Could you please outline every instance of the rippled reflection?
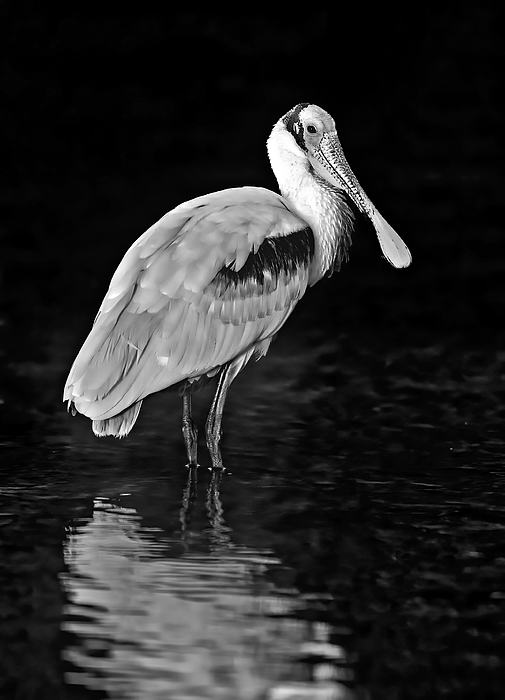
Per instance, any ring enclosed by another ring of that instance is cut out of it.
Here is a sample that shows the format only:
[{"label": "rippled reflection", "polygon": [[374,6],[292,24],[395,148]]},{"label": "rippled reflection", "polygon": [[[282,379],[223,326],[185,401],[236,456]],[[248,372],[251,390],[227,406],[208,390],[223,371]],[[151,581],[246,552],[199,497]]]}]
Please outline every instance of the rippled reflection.
[{"label": "rippled reflection", "polygon": [[336,343],[319,341],[296,351],[276,344],[266,362],[253,365],[240,378],[229,400],[224,449],[227,474],[185,471],[178,402],[160,394],[147,401],[135,433],[123,442],[94,440],[87,424],[62,413],[44,421],[28,443],[3,450],[0,467],[0,698],[127,698],[292,700],[351,697],[360,700],[407,697],[452,699],[504,696],[505,564],[503,552],[505,473],[503,426],[505,406],[503,349],[475,349],[464,336],[424,345],[367,333],[359,341],[354,333]]},{"label": "rippled reflection", "polygon": [[192,527],[193,510],[198,507],[198,472],[191,470],[182,498],[179,531],[169,536],[159,528],[145,525],[137,510],[129,505],[130,494],[122,494],[116,499],[95,497],[92,517],[73,521],[63,553],[69,571],[61,579],[69,599],[64,626],[70,640],[62,656],[71,666],[65,681],[104,691],[116,698],[216,698],[285,700],[289,698],[351,698],[355,695],[339,681],[353,680],[346,649],[329,641],[332,630],[326,622],[305,620],[300,612],[305,600],[296,589],[274,582],[270,573],[282,564],[272,551],[233,544],[232,532],[226,525],[220,495],[221,474],[202,472],[208,482],[205,501],[206,527]]}]

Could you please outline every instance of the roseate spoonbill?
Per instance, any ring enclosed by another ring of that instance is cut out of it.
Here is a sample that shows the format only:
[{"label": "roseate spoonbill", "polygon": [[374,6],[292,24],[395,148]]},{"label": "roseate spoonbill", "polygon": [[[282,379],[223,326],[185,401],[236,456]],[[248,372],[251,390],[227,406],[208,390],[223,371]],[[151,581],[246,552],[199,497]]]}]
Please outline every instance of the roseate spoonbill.
[{"label": "roseate spoonbill", "polygon": [[129,248],[114,274],[92,328],[72,366],[63,394],[71,411],[90,417],[95,435],[125,437],[133,427],[145,396],[174,385],[180,385],[183,402],[182,427],[189,465],[197,464],[197,431],[191,415],[191,393],[210,377],[218,377],[216,391],[206,423],[206,440],[214,468],[223,468],[220,446],[223,407],[231,383],[252,356],[259,360],[308,287],[339,266],[347,255],[353,223],[349,199],[373,223],[384,257],[397,268],[407,267],[412,260],[408,248],[373,205],[357,181],[344,156],[331,115],[315,105],[302,102],[285,114],[274,126],[267,143],[268,156],[282,195],[259,187],[232,188],[202,196],[177,206],[152,226]]}]

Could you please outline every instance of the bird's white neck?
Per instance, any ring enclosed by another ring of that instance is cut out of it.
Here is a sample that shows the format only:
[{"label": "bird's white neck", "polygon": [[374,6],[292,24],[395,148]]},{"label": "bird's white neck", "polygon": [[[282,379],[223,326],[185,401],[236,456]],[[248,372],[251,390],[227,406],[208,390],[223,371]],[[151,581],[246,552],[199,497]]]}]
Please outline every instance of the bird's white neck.
[{"label": "bird's white neck", "polygon": [[281,194],[288,202],[292,210],[308,223],[315,237],[315,255],[310,283],[312,284],[334,267],[337,258],[343,258],[349,243],[349,230],[352,219],[352,214],[341,192],[314,173],[306,158],[292,148],[292,138],[276,125],[267,143],[267,149],[272,169],[276,177]]}]

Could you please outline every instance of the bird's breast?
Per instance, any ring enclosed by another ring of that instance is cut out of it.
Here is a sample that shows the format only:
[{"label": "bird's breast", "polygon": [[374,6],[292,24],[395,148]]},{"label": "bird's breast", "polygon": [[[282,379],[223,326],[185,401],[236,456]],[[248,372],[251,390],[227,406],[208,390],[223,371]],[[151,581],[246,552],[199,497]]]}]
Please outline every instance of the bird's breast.
[{"label": "bird's breast", "polygon": [[351,205],[347,196],[343,190],[338,190],[317,177],[311,176],[307,183],[302,184],[297,191],[287,196],[291,209],[309,224],[314,236],[314,253],[310,270],[309,284],[314,284],[328,272],[339,268],[341,264],[347,257],[353,227],[354,217]]}]

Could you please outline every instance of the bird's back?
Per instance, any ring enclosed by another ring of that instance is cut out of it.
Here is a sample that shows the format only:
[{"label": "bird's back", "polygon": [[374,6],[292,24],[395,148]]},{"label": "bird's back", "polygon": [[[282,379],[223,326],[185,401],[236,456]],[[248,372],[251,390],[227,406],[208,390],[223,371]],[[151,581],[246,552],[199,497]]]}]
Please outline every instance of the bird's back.
[{"label": "bird's back", "polygon": [[[105,421],[135,405],[148,395],[184,380],[215,373],[224,364],[245,353],[264,354],[272,337],[282,325],[306,289],[310,264],[314,251],[314,237],[305,222],[290,210],[282,197],[264,188],[245,187],[221,191],[186,202],[165,215],[131,246],[114,274],[91,331],[72,366],[64,391],[64,400],[71,401],[78,411],[97,421]],[[138,409],[132,408],[133,423]]]}]

